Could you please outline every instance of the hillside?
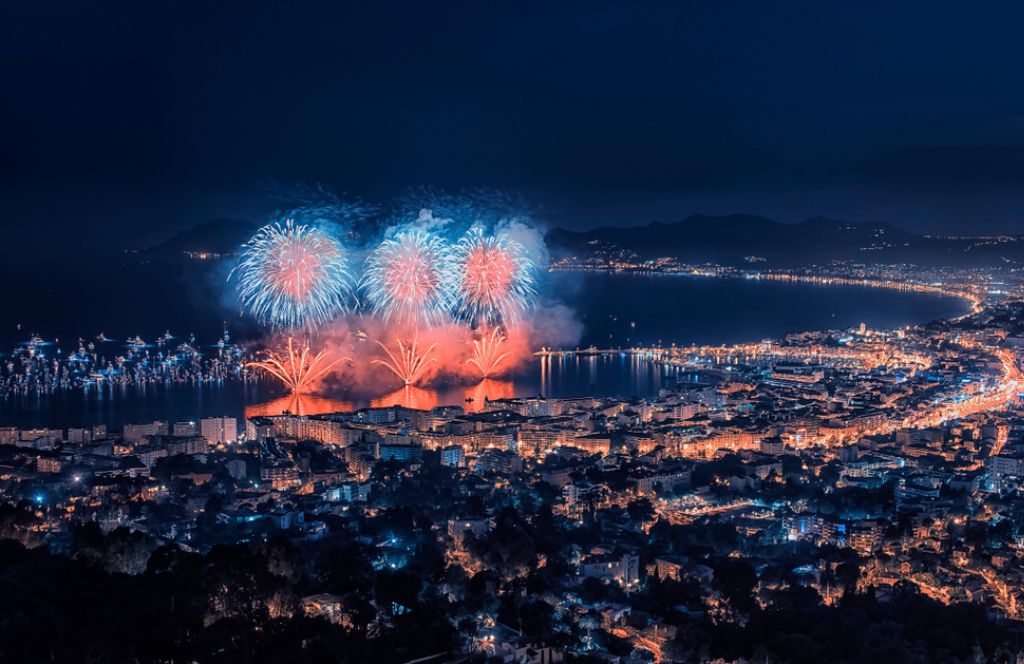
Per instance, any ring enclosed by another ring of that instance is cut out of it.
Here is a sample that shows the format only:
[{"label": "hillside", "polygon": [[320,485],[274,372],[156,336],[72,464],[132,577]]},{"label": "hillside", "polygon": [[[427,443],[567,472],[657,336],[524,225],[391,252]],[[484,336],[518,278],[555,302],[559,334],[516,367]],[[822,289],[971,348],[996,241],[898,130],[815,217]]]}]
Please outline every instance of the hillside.
[{"label": "hillside", "polygon": [[230,254],[236,252],[239,246],[249,239],[258,227],[249,221],[221,218],[199,224],[190,229],[179,232],[170,238],[146,250],[148,255],[167,257],[178,256],[185,252],[203,252],[219,254]]}]

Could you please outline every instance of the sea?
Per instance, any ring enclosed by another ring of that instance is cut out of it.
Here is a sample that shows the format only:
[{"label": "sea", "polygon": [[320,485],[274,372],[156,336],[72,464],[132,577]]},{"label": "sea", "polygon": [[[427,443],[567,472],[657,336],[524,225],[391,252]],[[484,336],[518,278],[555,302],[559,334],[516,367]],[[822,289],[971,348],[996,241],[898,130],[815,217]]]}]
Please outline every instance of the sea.
[{"label": "sea", "polygon": [[[580,330],[576,347],[620,348],[641,345],[727,344],[780,338],[799,331],[850,328],[862,323],[877,330],[921,323],[962,314],[968,306],[955,298],[858,286],[834,286],[710,277],[592,273],[553,273],[544,275],[540,315],[554,306]],[[681,380],[677,371],[622,352],[598,356],[578,354],[529,362],[516,376],[469,385],[453,383],[409,388],[356,398],[343,394],[308,395],[295,399],[269,381],[89,388],[46,395],[19,395],[0,399],[0,426],[65,428],[105,423],[114,431],[127,423],[157,420],[185,421],[214,416],[244,417],[285,411],[309,414],[399,403],[421,408],[458,404],[469,410],[480,410],[486,398],[526,397],[648,396]],[[63,275],[21,275],[14,295],[0,313],[0,349],[8,349],[35,334],[63,345],[104,332],[109,338],[124,339],[137,335],[150,340],[168,330],[180,338],[194,337],[200,345],[217,341],[226,328],[234,340],[258,339],[260,331],[240,316],[231,296],[224,264],[125,262],[99,265],[84,273],[71,269]]]}]

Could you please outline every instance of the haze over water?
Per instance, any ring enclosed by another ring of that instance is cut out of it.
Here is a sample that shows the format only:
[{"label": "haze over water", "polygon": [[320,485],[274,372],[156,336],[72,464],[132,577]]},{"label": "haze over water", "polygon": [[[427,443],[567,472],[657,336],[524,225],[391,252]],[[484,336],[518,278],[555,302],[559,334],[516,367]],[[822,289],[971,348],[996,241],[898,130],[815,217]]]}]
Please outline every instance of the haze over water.
[{"label": "haze over water", "polygon": [[[572,303],[584,328],[580,348],[592,345],[605,348],[661,343],[723,344],[774,338],[805,330],[846,328],[865,322],[871,327],[888,328],[954,316],[966,310],[966,305],[957,299],[855,286],[833,286],[692,277],[589,274],[551,274],[548,290],[561,301]],[[26,396],[0,401],[0,425],[68,427],[105,423],[116,429],[123,423],[159,419],[173,421],[218,415],[241,417],[259,412],[276,413],[284,409],[317,411],[403,402],[419,408],[451,403],[475,410],[483,405],[483,399],[516,396],[650,395],[676,382],[675,372],[631,357],[618,355],[598,358],[578,357],[531,363],[521,375],[480,385],[444,385],[393,392],[399,386],[383,386],[382,396],[325,395],[336,400],[328,404],[309,397],[297,405],[276,385],[266,380],[255,383],[149,385],[144,388],[106,388],[44,396]],[[184,336],[187,329],[206,331],[212,337],[196,336],[200,343],[212,342],[227,312],[209,297],[204,301],[189,289],[166,290],[157,312],[144,304],[141,319],[132,315],[139,307],[122,306],[120,315],[104,318],[107,335],[122,339],[137,333],[154,337],[167,328]],[[167,323],[139,331],[140,321],[152,321],[158,311],[167,312]],[[56,336],[43,327],[28,327],[46,337]],[[60,332],[67,337],[73,334],[65,324]]]}]

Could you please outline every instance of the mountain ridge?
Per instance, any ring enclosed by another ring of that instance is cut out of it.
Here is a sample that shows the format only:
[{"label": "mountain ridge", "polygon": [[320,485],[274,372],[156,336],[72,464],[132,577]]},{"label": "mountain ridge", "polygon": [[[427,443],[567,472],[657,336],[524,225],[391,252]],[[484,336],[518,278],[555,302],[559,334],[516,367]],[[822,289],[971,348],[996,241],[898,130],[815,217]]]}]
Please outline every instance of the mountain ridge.
[{"label": "mountain ridge", "polygon": [[644,259],[672,257],[685,262],[742,265],[754,260],[778,267],[793,267],[842,260],[869,263],[912,263],[930,266],[991,266],[1001,262],[1024,263],[1024,238],[1017,236],[1001,236],[997,239],[932,237],[904,230],[889,222],[851,222],[819,216],[792,223],[779,222],[760,215],[736,214],[718,216],[695,214],[671,223],[656,222],[630,227],[603,227],[587,231],[573,231],[561,228],[552,228],[545,236],[553,256],[622,252]]},{"label": "mountain ridge", "polygon": [[[761,215],[736,213],[722,216],[694,214],[670,223],[656,221],[642,225],[601,227],[585,231],[575,231],[557,227],[550,229],[545,238],[552,257],[608,255],[629,255],[644,259],[668,257],[695,264],[712,263],[741,266],[753,261],[773,267],[796,267],[839,260],[869,263],[912,263],[927,266],[982,267],[1008,263],[1024,265],[1024,236],[968,237],[935,237],[904,230],[889,222],[851,222],[818,215],[792,223],[779,222]],[[172,257],[193,251],[225,255],[232,254],[257,231],[257,224],[242,219],[218,218],[198,224],[144,250],[148,256]]]}]

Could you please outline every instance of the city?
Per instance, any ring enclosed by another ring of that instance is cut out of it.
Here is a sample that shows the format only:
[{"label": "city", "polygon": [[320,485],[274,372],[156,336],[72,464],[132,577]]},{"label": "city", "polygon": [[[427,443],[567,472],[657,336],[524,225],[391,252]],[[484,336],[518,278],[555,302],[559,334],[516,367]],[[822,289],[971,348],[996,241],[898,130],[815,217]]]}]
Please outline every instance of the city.
[{"label": "city", "polygon": [[1024,181],[1022,7],[1012,4],[802,2],[496,3],[217,2],[75,4],[1,3],[0,312],[0,662],[79,664],[933,664],[1024,664]]},{"label": "city", "polygon": [[[299,616],[326,620],[372,658],[389,634],[415,632],[418,651],[456,651],[512,661],[562,661],[567,652],[622,660],[644,653],[654,661],[692,659],[687,630],[767,619],[755,613],[788,601],[830,607],[855,594],[883,606],[898,606],[919,595],[945,606],[970,606],[972,620],[1004,625],[1024,618],[1018,495],[1024,480],[1024,420],[1019,348],[1024,348],[1024,303],[1011,299],[975,301],[973,310],[958,319],[893,330],[852,329],[794,334],[776,342],[700,348],[641,348],[619,351],[673,373],[677,384],[650,398],[511,398],[488,400],[477,413],[455,404],[421,411],[399,405],[312,416],[288,414],[131,423],[116,432],[103,425],[63,429],[0,427],[5,539],[99,563],[102,573],[160,577],[160,567],[201,563],[197,620],[272,621]],[[598,351],[541,351],[541,362],[600,362]],[[244,570],[215,569],[217,564],[248,565]]]}]

